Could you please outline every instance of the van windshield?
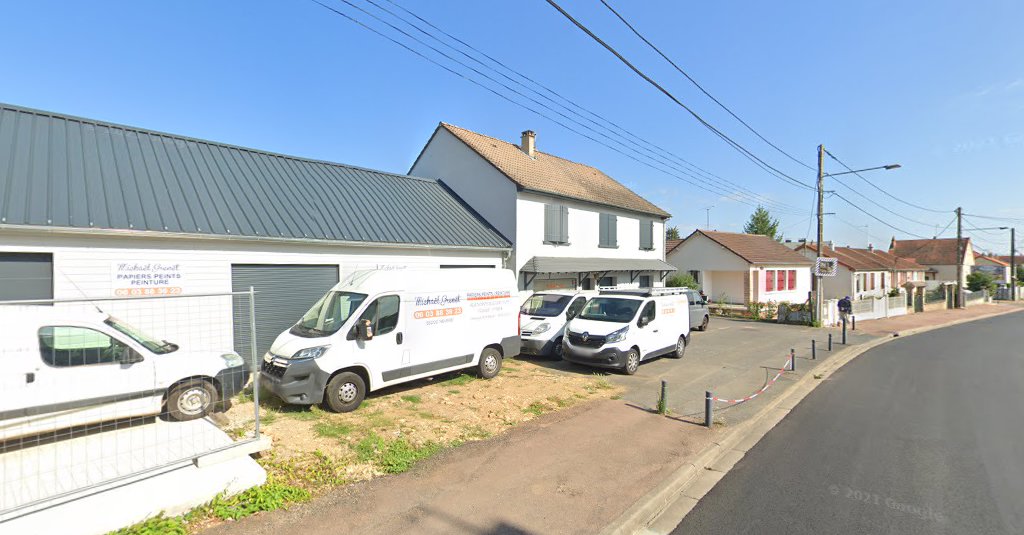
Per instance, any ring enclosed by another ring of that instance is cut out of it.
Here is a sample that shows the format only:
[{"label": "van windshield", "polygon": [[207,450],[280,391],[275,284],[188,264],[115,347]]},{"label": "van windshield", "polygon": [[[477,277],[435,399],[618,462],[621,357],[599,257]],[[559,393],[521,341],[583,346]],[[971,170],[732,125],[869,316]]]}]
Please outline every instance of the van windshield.
[{"label": "van windshield", "polygon": [[156,354],[165,354],[173,352],[179,349],[179,345],[163,340],[159,340],[149,336],[137,328],[114,317],[110,316],[104,321],[107,325],[128,336],[141,345],[150,351]]},{"label": "van windshield", "polygon": [[328,336],[338,331],[342,326],[368,296],[364,294],[347,292],[331,291],[326,294],[315,304],[311,308],[289,332],[295,335],[310,338]]},{"label": "van windshield", "polygon": [[526,315],[546,317],[553,317],[562,313],[571,299],[572,296],[552,294],[535,294],[524,302],[521,308],[521,313]]},{"label": "van windshield", "polygon": [[587,303],[578,317],[582,319],[623,323],[632,321],[642,301],[633,299],[628,299],[604,297],[596,297]]}]

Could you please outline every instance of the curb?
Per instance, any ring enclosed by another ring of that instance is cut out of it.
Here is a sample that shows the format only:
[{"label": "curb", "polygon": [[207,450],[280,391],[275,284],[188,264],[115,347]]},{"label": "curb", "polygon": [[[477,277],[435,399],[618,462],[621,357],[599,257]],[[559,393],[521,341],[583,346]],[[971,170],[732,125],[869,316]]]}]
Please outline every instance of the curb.
[{"label": "curb", "polygon": [[1018,308],[974,317],[955,320],[946,323],[910,329],[844,349],[787,388],[782,395],[770,402],[751,418],[732,429],[666,478],[654,489],[635,503],[602,531],[600,535],[651,535],[671,532],[707,492],[765,435],[822,382],[842,367],[863,353],[897,339],[943,328],[1022,311]]}]

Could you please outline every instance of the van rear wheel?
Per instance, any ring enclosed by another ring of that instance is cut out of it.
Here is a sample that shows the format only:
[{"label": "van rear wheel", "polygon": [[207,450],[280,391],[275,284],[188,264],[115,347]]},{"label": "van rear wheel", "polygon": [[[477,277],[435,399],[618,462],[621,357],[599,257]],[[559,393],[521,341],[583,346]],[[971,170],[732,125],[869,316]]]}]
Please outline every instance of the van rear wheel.
[{"label": "van rear wheel", "polygon": [[338,413],[344,413],[354,411],[362,402],[366,394],[366,386],[362,377],[355,373],[349,372],[343,372],[334,376],[327,384],[322,407],[327,410]]},{"label": "van rear wheel", "polygon": [[166,407],[166,414],[169,419],[180,422],[192,420],[206,416],[213,408],[218,399],[217,389],[208,381],[200,379],[193,379],[173,386],[168,393]]},{"label": "van rear wheel", "polygon": [[478,373],[482,379],[489,379],[494,377],[499,373],[502,362],[502,357],[499,351],[493,348],[485,348],[481,354],[480,360],[478,366]]}]

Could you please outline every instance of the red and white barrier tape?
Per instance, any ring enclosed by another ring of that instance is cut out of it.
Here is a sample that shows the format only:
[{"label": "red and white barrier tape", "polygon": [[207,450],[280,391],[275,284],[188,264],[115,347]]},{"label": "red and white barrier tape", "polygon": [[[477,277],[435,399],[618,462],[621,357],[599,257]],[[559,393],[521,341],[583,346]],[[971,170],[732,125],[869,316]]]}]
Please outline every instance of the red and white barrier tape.
[{"label": "red and white barrier tape", "polygon": [[778,380],[781,375],[791,367],[792,357],[789,357],[781,370],[779,370],[777,374],[760,389],[756,392],[744,398],[732,400],[733,399],[723,399],[713,396],[710,398],[714,401],[733,404],[745,402],[753,399],[764,392]]}]

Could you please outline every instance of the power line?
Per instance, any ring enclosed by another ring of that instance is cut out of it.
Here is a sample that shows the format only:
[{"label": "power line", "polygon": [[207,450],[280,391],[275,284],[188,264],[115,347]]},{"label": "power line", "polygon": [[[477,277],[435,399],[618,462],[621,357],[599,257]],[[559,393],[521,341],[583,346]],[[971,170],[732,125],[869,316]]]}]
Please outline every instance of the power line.
[{"label": "power line", "polygon": [[897,196],[893,195],[884,189],[878,186],[847,165],[826,149],[825,151],[831,158],[868,184],[884,194],[894,199],[899,202],[918,209],[935,213],[949,213],[949,210],[938,210],[924,207],[907,201]]},{"label": "power line", "polygon": [[706,128],[712,132],[743,155],[770,174],[799,187],[807,189],[814,189],[813,187],[786,174],[772,166],[726,135],[709,123],[663,87],[631,63],[625,57],[595,34],[588,28],[573,17],[553,0],[547,0],[548,3],[586,34],[601,45],[635,73],[657,89],[676,104],[685,110]]},{"label": "power line", "polygon": [[946,226],[939,232],[935,235],[937,237],[942,235],[946,230],[950,228],[953,223],[958,219],[955,215]]},{"label": "power line", "polygon": [[[478,58],[446,42],[430,31],[372,0],[365,1],[444,46],[454,51],[514,84],[610,133],[620,139],[650,154],[661,164],[699,180],[705,179],[722,182],[742,192],[744,196],[778,210],[799,210],[795,207],[766,197],[727,179],[704,170],[679,156],[642,138],[598,114],[583,107],[571,100],[456,37],[408,9],[391,0],[386,1],[413,17],[432,29],[496,64],[518,77],[523,79],[566,102],[569,106],[560,102],[482,61]],[[611,138],[603,132],[599,132],[581,122],[496,81],[464,64],[453,59],[457,63],[516,93],[580,126],[615,143],[622,143]],[[610,128],[576,111],[578,109],[614,127]],[[667,154],[684,165],[689,169],[680,168],[663,155]],[[389,24],[362,9],[356,8],[379,21]],[[695,176],[691,170],[708,176]],[[439,53],[436,49],[416,40]],[[640,140],[640,144],[629,137]]]},{"label": "power line", "polygon": [[[322,7],[402,47],[423,59],[471,83],[480,87],[509,102],[548,120],[568,130],[646,166],[716,195],[728,196],[737,202],[753,207],[763,202],[755,198],[752,202],[745,200],[742,194],[736,197],[737,192],[731,192],[720,189],[713,189],[708,185],[693,181],[633,156],[616,147],[595,138],[514,99],[489,86],[430,57],[410,46],[388,35],[341,11],[316,0],[310,0]],[[387,22],[346,0],[340,0],[345,4],[358,10],[404,35],[408,38],[430,49],[449,60],[470,70],[513,93],[529,100],[550,111],[564,115],[508,86],[473,68]],[[696,179],[702,179],[680,170],[680,172]]]},{"label": "power line", "polygon": [[603,5],[610,11],[628,28],[641,40],[656,52],[704,94],[730,115],[767,144],[791,160],[804,167],[815,172],[816,169],[791,155],[766,138],[724,104],[711,94],[699,83],[643,35],[628,21],[605,0],[600,0]]},{"label": "power line", "polygon": [[1005,217],[993,216],[989,216],[974,214],[965,214],[963,215],[968,215],[974,217],[985,219],[993,220],[1006,221],[1011,222],[1024,223],[1024,219],[1019,218]]},{"label": "power line", "polygon": [[839,180],[835,181],[849,190],[882,209],[890,214],[916,224],[927,227],[933,227],[933,224],[922,222],[908,217],[890,209],[845,183]]},{"label": "power line", "polygon": [[[611,132],[616,131],[620,132],[619,137],[639,146],[636,142],[626,139],[627,136],[672,157],[695,172],[705,175],[710,179],[720,181],[764,199],[766,204],[796,209],[794,206],[767,198],[719,175],[710,172],[672,152],[632,132],[604,116],[582,106],[540,82],[526,75],[430,22],[414,12],[392,0],[385,0],[390,4],[403,11],[429,27],[518,77],[538,87],[547,93],[567,103],[563,104],[523,83],[511,79],[503,73],[443,41],[408,20],[381,6],[372,0],[365,0],[420,31],[482,65],[553,103],[567,110],[573,108],[593,117],[610,126],[604,126],[590,119],[588,121]],[[583,116],[577,112],[572,112],[579,116]],[[654,151],[645,148],[649,153]]]},{"label": "power line", "polygon": [[887,222],[868,212],[856,204],[850,201],[837,192],[833,192],[832,195],[842,200],[854,208],[875,220],[890,228],[899,232],[902,232],[911,236],[922,239],[928,239],[927,237],[915,234],[895,226]]}]

